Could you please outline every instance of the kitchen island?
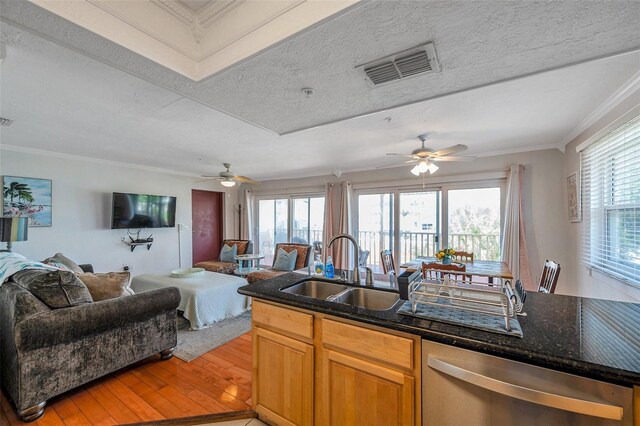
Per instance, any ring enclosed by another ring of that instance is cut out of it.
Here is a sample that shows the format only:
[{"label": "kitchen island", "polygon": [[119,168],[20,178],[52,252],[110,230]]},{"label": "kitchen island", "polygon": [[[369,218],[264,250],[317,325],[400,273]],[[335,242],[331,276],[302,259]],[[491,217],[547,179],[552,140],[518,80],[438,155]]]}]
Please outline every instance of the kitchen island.
[{"label": "kitchen island", "polygon": [[[280,290],[310,276],[297,273],[292,273],[240,288],[238,292],[268,302],[257,307],[293,308],[290,312],[309,315],[290,322],[295,326],[308,321],[306,335],[299,341],[306,345],[308,368],[327,377],[331,354],[337,350],[336,358],[343,356],[341,350],[361,362],[356,346],[345,349],[334,341],[327,344],[322,337],[355,332],[352,326],[360,325],[367,330],[388,335],[379,334],[379,346],[389,348],[394,358],[380,361],[390,371],[380,371],[378,376],[390,375],[385,380],[395,377],[399,393],[403,392],[402,380],[411,381],[419,394],[420,370],[419,339],[457,347],[541,367],[631,388],[640,385],[640,305],[568,296],[529,293],[524,309],[527,315],[519,318],[525,338],[502,335],[398,314],[397,309],[401,303],[386,311],[378,311],[286,293]],[[326,388],[337,383],[325,383],[324,388],[317,385],[319,380],[308,377],[309,383],[316,383],[315,399],[322,404],[328,404],[329,393]],[[394,363],[403,349],[417,352],[412,362],[404,364],[402,360]],[[418,398],[414,398],[411,414],[416,424],[420,418],[420,406]],[[316,406],[315,412],[318,425],[331,423]],[[336,377],[344,386],[347,373],[340,377],[336,369]],[[365,361],[375,361],[375,355],[364,353]],[[264,328],[269,331],[269,315],[264,315]],[[337,331],[341,319],[347,327]],[[330,325],[328,331],[320,325],[323,321]],[[254,309],[254,327],[257,323]],[[405,340],[394,340],[396,336]],[[358,339],[357,333],[351,336]],[[288,315],[284,310],[280,314]]]}]

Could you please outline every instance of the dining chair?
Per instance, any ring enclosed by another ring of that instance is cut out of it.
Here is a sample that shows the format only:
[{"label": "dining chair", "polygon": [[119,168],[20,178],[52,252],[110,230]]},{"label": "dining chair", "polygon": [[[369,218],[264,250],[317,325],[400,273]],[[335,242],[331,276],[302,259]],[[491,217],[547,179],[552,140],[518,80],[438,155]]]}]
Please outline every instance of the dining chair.
[{"label": "dining chair", "polygon": [[422,262],[422,278],[432,278],[441,279],[445,276],[453,276],[456,281],[458,276],[461,276],[464,282],[466,275],[465,273],[466,269],[466,265],[462,264],[443,264],[435,262],[428,263]]},{"label": "dining chair", "polygon": [[[470,252],[460,251],[455,251],[453,257],[454,260],[465,263],[469,262],[473,263],[474,261],[474,253]],[[473,279],[471,274],[466,274],[466,279],[467,277],[470,283]]]},{"label": "dining chair", "polygon": [[474,253],[462,251],[455,251],[453,257],[456,260],[460,262],[473,262],[474,260]]},{"label": "dining chair", "polygon": [[389,250],[384,250],[380,252],[381,259],[381,263],[383,270],[383,274],[388,274],[392,271],[396,272],[395,271],[395,264],[393,256],[393,253]]},{"label": "dining chair", "polygon": [[550,260],[546,260],[543,269],[539,285],[538,292],[547,293],[554,293],[555,289],[559,276],[561,268],[559,263]]}]

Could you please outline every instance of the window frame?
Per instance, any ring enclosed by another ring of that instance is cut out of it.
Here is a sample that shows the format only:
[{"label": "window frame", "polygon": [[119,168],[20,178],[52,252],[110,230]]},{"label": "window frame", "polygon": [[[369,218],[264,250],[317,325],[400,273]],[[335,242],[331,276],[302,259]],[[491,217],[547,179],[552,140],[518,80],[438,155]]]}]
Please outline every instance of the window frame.
[{"label": "window frame", "polygon": [[[640,111],[636,110],[625,115],[575,148],[579,155],[580,194],[582,211],[581,242],[580,262],[588,268],[634,288],[640,288],[640,266],[631,262],[624,262],[613,250],[621,244],[612,245],[611,232],[612,213],[631,210],[640,213],[640,203],[617,201],[616,200],[633,194],[633,188],[628,188],[623,177],[622,189],[616,191],[616,175],[624,174],[636,166],[633,162],[626,164],[626,160],[622,160],[624,167],[622,172],[616,168],[616,160],[623,158],[628,147],[635,138],[628,139],[619,133],[627,126],[632,126],[632,132],[640,132]],[[631,158],[640,164],[640,153]],[[591,243],[599,237],[603,238],[605,242]],[[606,185],[604,190],[593,190],[600,185]],[[596,207],[592,207],[594,196],[598,198]],[[620,270],[620,266],[626,267],[630,271]],[[595,153],[599,153],[598,160],[594,160]],[[621,226],[619,232],[625,228]]]},{"label": "window frame", "polygon": [[[254,245],[259,250],[261,246],[259,222],[260,212],[260,201],[265,200],[287,200],[287,240],[290,241],[292,236],[294,222],[293,215],[294,201],[295,199],[318,198],[323,198],[326,206],[326,192],[313,191],[311,192],[287,193],[274,193],[256,194],[253,198],[253,206],[254,240]],[[324,235],[324,222],[323,227],[322,235]],[[313,241],[308,243],[312,245]]]},{"label": "window frame", "polygon": [[[444,248],[442,243],[448,241],[449,226],[448,221],[448,190],[495,188],[500,188],[500,246],[502,246],[504,224],[505,216],[507,178],[496,177],[479,180],[459,180],[452,182],[443,182],[431,185],[424,185],[418,184],[391,186],[368,186],[364,188],[355,188],[353,193],[354,199],[353,206],[353,227],[355,235],[359,235],[359,195],[376,194],[382,193],[393,195],[393,222],[391,226],[393,246],[392,250],[396,263],[400,258],[400,234],[399,230],[400,220],[400,194],[421,192],[440,191],[439,223],[440,231],[437,245],[438,249]],[[378,252],[375,256],[379,256]]]}]

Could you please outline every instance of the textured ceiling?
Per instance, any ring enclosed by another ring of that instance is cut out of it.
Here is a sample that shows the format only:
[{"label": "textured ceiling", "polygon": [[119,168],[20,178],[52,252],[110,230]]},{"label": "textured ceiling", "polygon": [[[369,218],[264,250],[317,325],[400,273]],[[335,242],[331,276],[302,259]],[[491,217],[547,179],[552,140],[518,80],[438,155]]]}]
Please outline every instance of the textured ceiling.
[{"label": "textured ceiling", "polygon": [[[610,56],[640,46],[640,2],[449,2],[369,1],[199,84],[24,1],[1,1],[2,38],[6,43],[7,58],[2,61],[0,81],[2,115],[15,120],[13,126],[2,129],[2,143],[21,149],[38,149],[198,174],[218,173],[224,160],[233,163],[235,172],[259,179],[268,179],[329,174],[334,168],[346,171],[371,169],[392,163],[386,152],[409,152],[418,146],[415,135],[430,132],[429,147],[437,149],[461,142],[469,146],[467,154],[476,156],[563,146],[565,137],[622,85],[640,71],[640,52]],[[352,70],[354,66],[430,40],[435,42],[443,72],[373,88]],[[315,87],[317,93],[307,100],[299,91],[304,87]],[[535,72],[581,61],[585,63],[544,73]],[[327,125],[279,136],[292,130],[334,122]]]}]

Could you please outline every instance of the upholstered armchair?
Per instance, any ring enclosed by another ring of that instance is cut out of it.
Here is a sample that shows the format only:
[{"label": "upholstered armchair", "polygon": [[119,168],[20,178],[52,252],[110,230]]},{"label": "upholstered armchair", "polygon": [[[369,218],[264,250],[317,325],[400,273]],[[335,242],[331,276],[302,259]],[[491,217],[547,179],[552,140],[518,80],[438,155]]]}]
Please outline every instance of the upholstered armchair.
[{"label": "upholstered armchair", "polygon": [[47,400],[88,382],[158,353],[162,359],[170,358],[177,343],[176,320],[176,310],[180,301],[178,288],[166,288],[140,294],[52,309],[24,287],[14,282],[6,282],[0,286],[0,383],[16,407],[18,415],[23,421],[34,421],[43,415]]},{"label": "upholstered armchair", "polygon": [[[275,277],[289,272],[310,266],[311,256],[313,252],[313,248],[310,244],[287,243],[277,243],[275,249],[273,263],[271,268],[254,271],[247,275],[246,279],[250,283]],[[281,249],[290,254],[294,249],[297,253],[295,264],[293,268],[283,270],[274,268],[278,263],[278,255]]]},{"label": "upholstered armchair", "polygon": [[[199,262],[194,265],[194,267],[199,267],[212,272],[227,274],[232,274],[238,265],[236,261],[223,261],[218,256],[218,259]],[[249,240],[224,239],[223,242],[223,247],[226,245],[230,247],[236,246],[237,250],[236,255],[250,254],[253,253],[253,242]]]}]

